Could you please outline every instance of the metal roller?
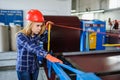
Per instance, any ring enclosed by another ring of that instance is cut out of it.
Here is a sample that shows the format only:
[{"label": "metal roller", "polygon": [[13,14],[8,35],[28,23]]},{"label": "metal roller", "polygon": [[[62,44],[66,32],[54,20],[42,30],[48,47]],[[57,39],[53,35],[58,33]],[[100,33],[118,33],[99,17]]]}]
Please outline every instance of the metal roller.
[{"label": "metal roller", "polygon": [[[80,37],[79,39],[80,35],[80,31],[78,30],[74,30],[65,28],[59,27],[55,25],[52,25],[51,31],[50,50],[51,50],[56,53],[57,52],[68,52],[81,51],[79,50],[80,48]],[[55,23],[56,24],[60,25],[71,26],[76,28],[80,28],[80,22],[78,18],[79,17],[73,16],[44,16],[46,21],[51,21]]]}]

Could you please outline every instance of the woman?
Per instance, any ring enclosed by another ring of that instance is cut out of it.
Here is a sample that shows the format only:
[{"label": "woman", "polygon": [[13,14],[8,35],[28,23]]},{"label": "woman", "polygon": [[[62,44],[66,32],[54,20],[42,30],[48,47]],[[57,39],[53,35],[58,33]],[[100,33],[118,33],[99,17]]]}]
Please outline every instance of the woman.
[{"label": "woman", "polygon": [[[28,23],[24,29],[18,32],[16,37],[17,43],[17,62],[16,67],[18,78],[18,80],[37,80],[39,71],[39,67],[37,62],[38,62],[36,58],[36,56],[39,56],[45,58],[50,61],[53,62],[58,62],[62,63],[62,61],[52,56],[46,51],[42,48],[41,49],[40,44],[41,40],[42,42],[46,42],[47,40],[47,34],[46,27],[44,22],[44,18],[42,14],[39,10],[33,9],[29,11],[28,11],[26,19],[28,20]],[[49,21],[45,24],[50,24],[51,22]]]}]

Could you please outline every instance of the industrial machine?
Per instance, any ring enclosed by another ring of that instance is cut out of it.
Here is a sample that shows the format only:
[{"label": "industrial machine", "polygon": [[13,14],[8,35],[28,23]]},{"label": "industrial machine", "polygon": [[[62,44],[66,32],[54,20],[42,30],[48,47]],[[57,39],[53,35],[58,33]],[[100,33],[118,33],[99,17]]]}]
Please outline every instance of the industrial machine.
[{"label": "industrial machine", "polygon": [[[111,67],[111,65],[105,65],[107,64],[105,63],[109,64],[108,58],[110,57],[114,57],[114,55],[119,55],[119,52],[112,52],[111,50],[111,54],[110,55],[106,53],[110,53],[109,51],[107,52],[99,52],[103,54],[97,54],[98,53],[97,51],[93,52],[93,51],[88,52],[88,55],[87,52],[83,52],[81,51],[97,50],[103,50],[106,48],[102,45],[105,43],[105,38],[106,34],[105,25],[106,24],[104,21],[96,20],[80,20],[76,17],[70,16],[45,16],[45,20],[48,21],[53,21],[55,24],[50,27],[52,27],[50,32],[48,27],[49,38],[51,39],[48,39],[49,45],[50,46],[48,52],[50,49],[50,54],[52,50],[52,52],[56,54],[52,54],[58,57],[57,58],[61,59],[64,63],[65,64],[54,63],[48,62],[47,69],[45,69],[48,77],[53,73],[51,73],[51,69],[53,69],[57,76],[56,78],[57,78],[60,80],[89,80],[87,79],[94,80],[100,80],[98,79],[93,79],[96,78],[100,78],[98,76],[103,77],[103,75],[109,75],[114,73],[114,70],[108,67]],[[84,70],[85,74],[88,74],[85,72],[92,72],[92,75],[90,74],[86,75],[82,76],[85,78],[84,79],[80,79],[82,75],[83,74],[78,75],[80,74],[78,73],[82,71],[83,72]],[[53,74],[51,78],[48,80],[55,80],[55,74]],[[116,67],[114,68],[118,68],[117,70],[119,70],[119,68],[120,67]],[[70,71],[70,75],[69,72],[64,72],[66,71]],[[90,78],[88,78],[92,76],[93,76],[95,77]],[[77,50],[78,52],[80,54],[77,54]],[[73,71],[78,71],[76,72],[71,72]],[[109,59],[113,59],[115,58],[111,58]],[[93,74],[94,72],[95,74],[95,75]],[[93,54],[90,53],[95,53]],[[92,67],[87,67],[90,66]],[[69,79],[72,78],[74,79]],[[97,76],[95,76],[96,74]],[[74,77],[75,75],[75,79]],[[106,59],[106,62],[105,61]],[[61,75],[62,74],[64,75]],[[67,76],[68,75],[70,76]]]},{"label": "industrial machine", "polygon": [[105,46],[102,45],[105,43],[106,27],[106,23],[105,21],[97,20],[79,20],[78,17],[72,16],[45,16],[45,20],[48,21],[52,21],[56,24],[52,25],[51,34],[51,50],[56,53],[57,52],[74,52],[78,51],[77,52],[81,51],[82,53],[82,51],[99,50],[105,50]]},{"label": "industrial machine", "polygon": [[102,46],[105,42],[105,34],[106,36],[105,31],[106,33],[105,25],[106,25],[105,21],[95,20],[81,20],[80,23],[80,25],[81,23],[80,28],[82,28],[81,34],[80,37],[80,51],[84,51],[95,50],[104,50],[105,48],[106,47]]}]

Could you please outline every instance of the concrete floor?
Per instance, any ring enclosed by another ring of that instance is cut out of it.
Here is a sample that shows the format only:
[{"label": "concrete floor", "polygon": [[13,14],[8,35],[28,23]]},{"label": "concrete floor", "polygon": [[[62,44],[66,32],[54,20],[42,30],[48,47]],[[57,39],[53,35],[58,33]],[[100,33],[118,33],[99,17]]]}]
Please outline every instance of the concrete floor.
[{"label": "concrete floor", "polygon": [[[16,59],[17,55],[16,52],[0,52],[0,80],[17,80],[17,76],[15,68],[16,63]],[[38,78],[38,80],[47,80],[46,75],[44,71],[44,68],[43,67],[40,67],[39,71],[40,70]]]},{"label": "concrete floor", "polygon": [[[17,80],[17,75],[15,69],[11,70],[8,70],[0,71],[0,80]],[[38,80],[47,80],[45,73],[43,69],[40,69],[39,76],[38,75]]]}]

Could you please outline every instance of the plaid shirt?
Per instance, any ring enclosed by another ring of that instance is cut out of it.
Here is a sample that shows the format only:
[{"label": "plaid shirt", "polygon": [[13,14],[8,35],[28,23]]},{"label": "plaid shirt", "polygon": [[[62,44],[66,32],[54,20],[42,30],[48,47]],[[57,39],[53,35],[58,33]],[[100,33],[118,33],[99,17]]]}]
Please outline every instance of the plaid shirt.
[{"label": "plaid shirt", "polygon": [[26,36],[26,35],[22,33],[18,33],[17,37],[16,41],[17,39],[17,57],[16,70],[19,71],[24,71],[33,72],[39,68],[38,64],[36,60],[35,55],[37,56],[44,57],[48,54],[47,53],[44,49],[40,47],[39,43],[41,42],[39,41],[46,42],[47,42],[47,31],[45,31],[44,34],[43,34],[40,36],[36,35],[33,37]]}]

